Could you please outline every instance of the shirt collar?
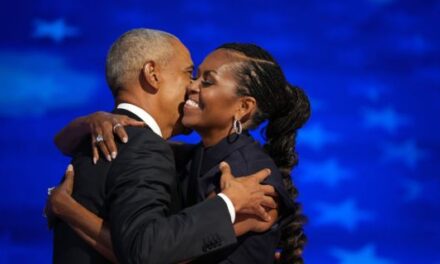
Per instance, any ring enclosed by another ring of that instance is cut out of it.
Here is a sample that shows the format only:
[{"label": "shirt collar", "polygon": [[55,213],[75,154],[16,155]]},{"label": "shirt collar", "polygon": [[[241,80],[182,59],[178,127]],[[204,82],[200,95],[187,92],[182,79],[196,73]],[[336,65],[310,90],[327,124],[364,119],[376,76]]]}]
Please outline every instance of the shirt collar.
[{"label": "shirt collar", "polygon": [[152,131],[161,137],[163,137],[161,131],[161,130],[158,124],[155,120],[151,115],[141,108],[132,104],[128,103],[122,103],[117,106],[117,109],[123,109],[128,111],[136,115],[152,129]]}]

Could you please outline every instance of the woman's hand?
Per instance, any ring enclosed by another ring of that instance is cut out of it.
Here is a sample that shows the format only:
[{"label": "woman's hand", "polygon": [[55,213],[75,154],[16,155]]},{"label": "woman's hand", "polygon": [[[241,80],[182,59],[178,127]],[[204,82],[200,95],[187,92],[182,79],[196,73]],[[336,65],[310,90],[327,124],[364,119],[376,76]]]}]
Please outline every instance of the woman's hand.
[{"label": "woman's hand", "polygon": [[86,117],[84,121],[89,125],[90,129],[93,154],[93,163],[96,164],[99,159],[99,153],[98,148],[106,158],[109,161],[116,158],[117,154],[117,148],[115,142],[114,134],[116,134],[123,144],[128,142],[128,136],[123,126],[134,126],[141,127],[145,126],[145,123],[140,121],[135,120],[124,115],[120,115],[103,112],[96,112]]},{"label": "woman's hand", "polygon": [[62,214],[63,210],[71,197],[73,189],[73,185],[74,175],[73,167],[70,163],[67,168],[63,182],[58,186],[49,190],[49,196],[45,208],[45,213],[49,219],[54,216],[58,216]]},{"label": "woman's hand", "polygon": [[123,127],[124,126],[145,126],[144,122],[140,122],[123,115],[119,115],[103,112],[97,112],[90,115],[76,118],[60,131],[54,138],[54,142],[58,149],[65,155],[72,156],[79,145],[86,136],[91,136],[92,140],[93,160],[94,164],[96,164],[99,158],[98,147],[109,162],[116,157],[117,153],[116,145],[115,145],[113,133],[117,134],[120,140],[125,143],[128,141],[128,137]]}]

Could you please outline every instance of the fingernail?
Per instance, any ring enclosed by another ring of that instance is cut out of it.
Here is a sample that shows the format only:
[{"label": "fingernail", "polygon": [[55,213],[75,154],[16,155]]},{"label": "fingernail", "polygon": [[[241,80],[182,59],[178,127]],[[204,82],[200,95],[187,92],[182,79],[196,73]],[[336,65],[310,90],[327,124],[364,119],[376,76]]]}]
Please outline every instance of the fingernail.
[{"label": "fingernail", "polygon": [[73,171],[73,167],[72,164],[69,164],[67,168],[67,171]]},{"label": "fingernail", "polygon": [[113,152],[111,153],[112,159],[115,159],[117,155],[117,153],[115,152]]},{"label": "fingernail", "polygon": [[127,137],[123,137],[122,140],[123,143],[127,143],[128,142],[128,138]]},{"label": "fingernail", "polygon": [[106,158],[110,163],[111,160],[111,156],[109,155],[107,155]]},{"label": "fingernail", "polygon": [[96,166],[97,162],[97,158],[95,156],[93,159],[93,164],[95,164]]}]

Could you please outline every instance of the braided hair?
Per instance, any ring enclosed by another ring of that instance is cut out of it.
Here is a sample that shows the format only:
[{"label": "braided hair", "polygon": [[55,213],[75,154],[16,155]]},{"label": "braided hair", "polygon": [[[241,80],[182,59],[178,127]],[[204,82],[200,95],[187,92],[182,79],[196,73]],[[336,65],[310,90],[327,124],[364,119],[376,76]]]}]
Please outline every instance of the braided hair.
[{"label": "braided hair", "polygon": [[252,44],[228,43],[216,48],[227,50],[242,58],[235,72],[237,81],[237,95],[242,96],[253,96],[257,102],[257,109],[252,116],[247,129],[254,129],[264,122],[268,121],[264,131],[266,142],[264,149],[271,157],[279,169],[282,176],[284,185],[295,204],[295,211],[293,219],[283,230],[279,247],[282,251],[278,263],[303,263],[302,253],[306,238],[304,233],[303,226],[307,220],[301,211],[300,205],[296,200],[298,192],[291,179],[291,170],[298,162],[298,156],[295,149],[297,130],[303,126],[310,116],[310,102],[302,89],[288,83],[280,66],[270,54],[259,46]]}]

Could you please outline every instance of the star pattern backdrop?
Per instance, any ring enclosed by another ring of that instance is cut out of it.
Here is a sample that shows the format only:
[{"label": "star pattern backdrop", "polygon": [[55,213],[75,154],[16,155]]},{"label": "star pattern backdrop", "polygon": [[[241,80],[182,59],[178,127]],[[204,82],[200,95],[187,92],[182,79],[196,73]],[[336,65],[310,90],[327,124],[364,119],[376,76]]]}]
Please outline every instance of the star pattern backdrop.
[{"label": "star pattern backdrop", "polygon": [[[58,182],[69,160],[58,152],[52,143],[55,133],[74,117],[99,110],[112,110],[112,97],[105,83],[104,70],[106,53],[112,42],[125,31],[141,26],[168,31],[178,36],[191,50],[194,62],[198,64],[214,48],[225,42],[254,42],[269,50],[280,62],[290,82],[304,88],[312,100],[313,114],[308,124],[300,131],[297,143],[300,162],[291,175],[300,192],[300,200],[309,219],[306,229],[309,240],[304,253],[306,263],[330,263],[351,264],[440,263],[440,180],[439,175],[440,151],[440,42],[439,27],[440,1],[426,0],[296,1],[135,1],[87,1],[22,0],[18,1],[3,1],[0,16],[2,32],[0,46],[0,119],[2,126],[0,133],[0,194],[0,263],[48,263],[51,259],[51,234],[47,229],[42,214],[47,188]],[[177,139],[195,143],[200,139],[194,134]]]}]

